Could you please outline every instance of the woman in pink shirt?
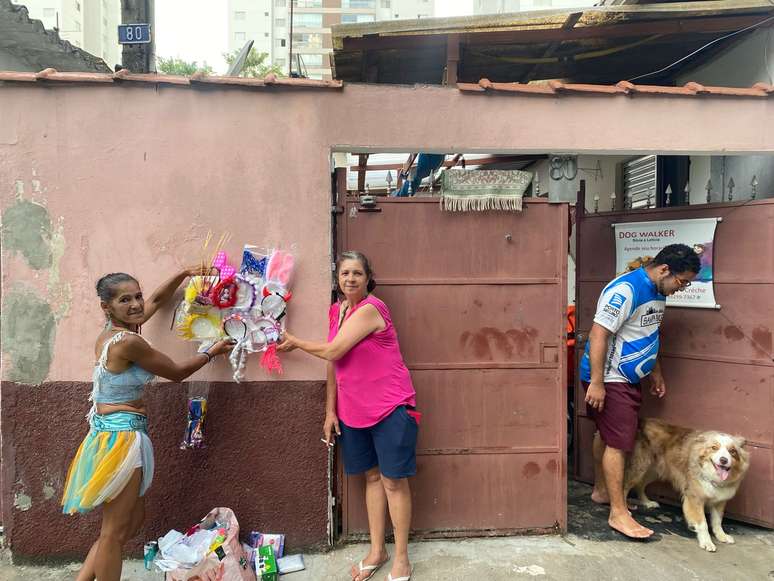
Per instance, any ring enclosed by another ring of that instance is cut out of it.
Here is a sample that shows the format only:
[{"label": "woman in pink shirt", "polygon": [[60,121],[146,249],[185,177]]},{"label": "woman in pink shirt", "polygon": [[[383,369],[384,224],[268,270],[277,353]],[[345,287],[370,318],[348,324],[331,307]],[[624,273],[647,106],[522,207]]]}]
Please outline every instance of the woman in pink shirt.
[{"label": "woman in pink shirt", "polygon": [[301,340],[286,332],[279,349],[286,351],[297,348],[327,361],[327,391],[324,433],[326,443],[337,435],[341,444],[345,470],[349,474],[365,473],[365,493],[371,543],[370,553],[351,570],[353,581],[364,581],[371,578],[389,559],[385,543],[385,510],[389,508],[395,539],[395,553],[388,581],[408,581],[412,575],[408,555],[408,538],[411,515],[411,499],[408,478],[416,473],[416,444],[419,414],[415,410],[415,393],[408,370],[401,356],[397,335],[387,306],[372,294],[375,284],[368,259],[361,252],[347,251],[340,255],[337,265],[338,293],[344,299],[332,305],[329,311],[328,343]]}]

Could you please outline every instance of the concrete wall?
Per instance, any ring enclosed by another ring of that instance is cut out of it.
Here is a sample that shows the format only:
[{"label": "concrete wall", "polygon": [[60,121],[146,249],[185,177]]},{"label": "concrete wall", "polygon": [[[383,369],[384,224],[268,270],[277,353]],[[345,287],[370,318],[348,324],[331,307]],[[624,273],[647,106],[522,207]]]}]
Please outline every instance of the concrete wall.
[{"label": "concrete wall", "polygon": [[711,86],[750,87],[756,83],[771,83],[774,76],[774,62],[771,57],[774,52],[774,31],[770,28],[762,28],[750,34],[731,48],[723,51],[721,55],[702,65],[685,73],[677,79],[677,84],[681,85],[691,81]]},{"label": "concrete wall", "polygon": [[[772,83],[774,78],[774,29],[765,28],[754,32],[716,58],[678,78],[677,84],[681,85],[691,81],[710,86],[750,87],[756,83]],[[774,163],[771,158],[752,157],[728,157],[726,161],[726,184],[728,177],[733,176],[736,184],[734,199],[750,199],[750,182],[753,175],[757,175],[759,183],[758,197],[771,197],[774,193]],[[721,202],[721,188],[720,169],[722,162],[720,158],[713,158],[712,163],[715,170],[710,170],[708,158],[699,159],[691,158],[691,189],[690,196],[691,204],[706,203],[706,182],[712,178],[713,189],[711,197],[712,202]],[[727,122],[735,123],[733,117]]]},{"label": "concrete wall", "polygon": [[[102,323],[93,285],[98,275],[117,269],[135,273],[148,291],[179,267],[197,259],[206,229],[233,235],[228,250],[236,252],[242,243],[297,244],[298,270],[288,326],[301,337],[324,338],[330,287],[330,150],[514,152],[576,151],[583,155],[659,151],[667,153],[774,152],[774,136],[760,120],[774,117],[773,99],[636,97],[542,97],[469,95],[444,87],[347,86],[341,91],[175,87],[139,84],[48,84],[6,83],[0,86],[0,207],[3,219],[2,288],[2,418],[3,522],[11,549],[19,556],[82,554],[94,538],[97,517],[62,517],[57,509],[67,463],[84,433],[94,340]],[[286,373],[280,380],[263,376],[252,361],[246,384],[231,384],[229,370],[222,361],[206,372],[210,385],[209,448],[201,453],[176,450],[184,425],[186,386],[164,383],[148,391],[151,431],[159,460],[156,484],[148,494],[148,523],[138,542],[176,527],[185,527],[215,505],[232,505],[244,529],[259,528],[286,532],[291,549],[325,543],[327,456],[319,441],[324,393],[322,364],[295,352],[284,358]],[[190,355],[192,347],[169,332],[169,309],[147,325],[143,334],[174,358]],[[718,133],[717,120],[733,117],[737,121]],[[41,544],[39,538],[64,540]]]}]

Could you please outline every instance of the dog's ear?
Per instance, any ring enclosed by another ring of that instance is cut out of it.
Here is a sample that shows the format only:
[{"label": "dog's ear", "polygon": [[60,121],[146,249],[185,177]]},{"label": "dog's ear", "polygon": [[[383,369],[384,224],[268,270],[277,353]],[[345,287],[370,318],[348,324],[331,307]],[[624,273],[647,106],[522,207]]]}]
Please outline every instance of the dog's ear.
[{"label": "dog's ear", "polygon": [[734,438],[735,445],[740,448],[746,449],[747,444],[747,440],[744,437],[738,436]]}]

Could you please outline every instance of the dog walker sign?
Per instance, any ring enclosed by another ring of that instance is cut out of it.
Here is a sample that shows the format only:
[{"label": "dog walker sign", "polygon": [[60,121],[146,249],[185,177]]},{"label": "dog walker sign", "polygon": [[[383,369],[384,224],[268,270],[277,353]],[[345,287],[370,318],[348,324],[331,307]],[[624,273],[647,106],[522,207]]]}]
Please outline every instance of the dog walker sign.
[{"label": "dog walker sign", "polygon": [[118,39],[119,44],[146,44],[151,42],[150,25],[146,23],[140,24],[123,24],[118,26]]},{"label": "dog walker sign", "polygon": [[621,273],[636,269],[650,261],[665,246],[677,243],[685,244],[693,248],[700,258],[700,271],[691,285],[667,298],[667,306],[674,306],[716,309],[721,308],[715,301],[713,282],[713,251],[715,228],[722,218],[708,218],[706,219],[694,219],[614,224],[616,245],[616,273]]}]

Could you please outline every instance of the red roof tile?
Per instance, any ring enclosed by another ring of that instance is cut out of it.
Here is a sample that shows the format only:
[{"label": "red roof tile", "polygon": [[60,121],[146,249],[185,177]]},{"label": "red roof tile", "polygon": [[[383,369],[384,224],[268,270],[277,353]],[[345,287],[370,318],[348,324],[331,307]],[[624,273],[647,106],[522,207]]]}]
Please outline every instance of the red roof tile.
[{"label": "red roof tile", "polygon": [[[774,85],[759,82],[748,88],[705,86],[691,81],[682,87],[633,84],[628,81],[621,81],[614,85],[601,85],[566,83],[556,80],[540,83],[500,83],[482,79],[477,83],[458,83],[457,89],[463,92],[481,93],[498,92],[531,95],[559,95],[573,93],[582,93],[596,95],[627,95],[640,94],[690,96],[721,96],[766,98],[774,93]],[[240,87],[269,87],[337,89],[343,87],[343,80],[319,80],[278,77],[272,74],[262,79],[237,77],[211,76],[197,73],[190,77],[159,74],[138,74],[123,70],[111,74],[78,72],[60,72],[50,68],[37,73],[25,72],[0,71],[0,82],[57,82],[110,83],[133,82],[157,84],[171,84],[188,86],[207,85],[222,85]]]},{"label": "red roof tile", "polygon": [[642,94],[692,96],[708,95],[717,96],[752,97],[766,97],[774,93],[774,85],[759,83],[749,88],[706,86],[694,82],[690,82],[681,87],[646,85],[637,85],[627,81],[621,81],[614,85],[601,85],[565,83],[555,80],[542,83],[501,83],[493,82],[487,79],[482,79],[477,83],[460,83],[456,86],[460,91],[479,93],[494,92],[515,93],[539,95],[560,95],[566,93],[584,93],[602,95],[625,95]]},{"label": "red roof tile", "polygon": [[343,87],[343,82],[339,80],[322,80],[276,77],[273,73],[263,79],[253,78],[215,76],[209,76],[197,73],[190,77],[160,74],[142,74],[132,73],[125,69],[114,73],[59,72],[51,67],[37,73],[25,72],[0,71],[0,81],[13,82],[68,82],[101,83],[133,82],[159,84],[171,84],[193,86],[200,84],[224,85],[250,87],[269,87],[337,89]]}]

